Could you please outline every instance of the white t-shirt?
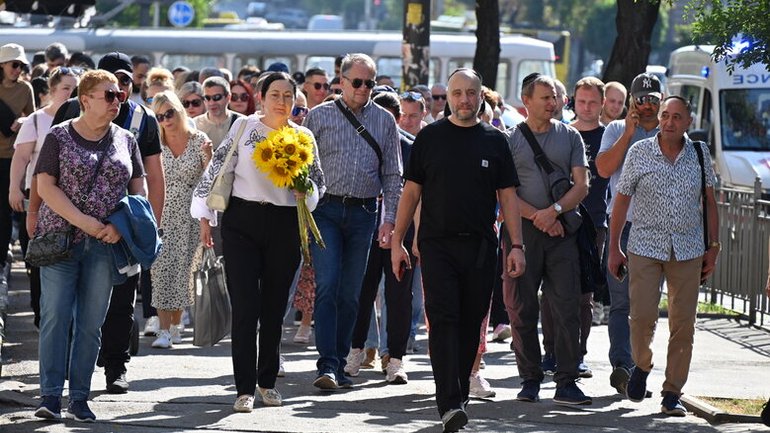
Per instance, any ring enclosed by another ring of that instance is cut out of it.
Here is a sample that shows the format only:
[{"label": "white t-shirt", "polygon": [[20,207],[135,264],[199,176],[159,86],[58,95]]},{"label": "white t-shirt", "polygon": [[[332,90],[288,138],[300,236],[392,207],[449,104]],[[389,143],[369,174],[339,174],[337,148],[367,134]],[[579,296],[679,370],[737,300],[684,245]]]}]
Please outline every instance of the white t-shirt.
[{"label": "white t-shirt", "polygon": [[14,149],[21,143],[35,142],[34,148],[30,156],[30,162],[26,168],[25,185],[25,189],[30,189],[33,174],[37,161],[40,150],[45,140],[45,138],[52,125],[53,117],[42,109],[36,111],[25,119],[21,126],[14,144]]}]

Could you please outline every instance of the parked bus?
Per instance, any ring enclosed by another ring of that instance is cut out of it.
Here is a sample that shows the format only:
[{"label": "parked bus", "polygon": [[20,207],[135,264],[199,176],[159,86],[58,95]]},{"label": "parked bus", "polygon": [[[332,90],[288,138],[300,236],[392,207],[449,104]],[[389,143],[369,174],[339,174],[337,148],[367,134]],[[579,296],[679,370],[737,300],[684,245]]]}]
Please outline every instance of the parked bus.
[{"label": "parked bus", "polygon": [[[117,50],[132,55],[145,55],[155,64],[171,69],[183,65],[195,70],[206,66],[225,67],[236,73],[243,65],[252,64],[264,69],[273,62],[282,62],[288,65],[291,71],[304,71],[313,66],[319,66],[332,73],[334,57],[345,53],[362,52],[371,55],[378,65],[378,73],[391,76],[398,86],[401,77],[402,34],[395,32],[364,32],[350,31],[328,32],[284,31],[240,31],[216,29],[79,29],[21,28],[0,28],[0,45],[13,42],[24,46],[29,57],[53,42],[61,42],[71,51],[84,51],[96,60],[106,53]],[[501,49],[496,88],[513,107],[522,107],[520,84],[523,78],[533,72],[554,76],[554,49],[551,43],[519,35],[503,35],[500,41]],[[472,67],[476,45],[476,36],[461,34],[431,34],[430,84],[446,81],[449,74],[457,67]]]}]

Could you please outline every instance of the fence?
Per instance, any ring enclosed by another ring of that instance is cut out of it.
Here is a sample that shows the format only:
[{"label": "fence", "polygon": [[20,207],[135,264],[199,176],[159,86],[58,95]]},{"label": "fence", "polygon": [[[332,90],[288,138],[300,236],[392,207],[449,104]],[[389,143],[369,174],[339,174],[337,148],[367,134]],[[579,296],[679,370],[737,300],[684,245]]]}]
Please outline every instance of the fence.
[{"label": "fence", "polygon": [[715,189],[720,223],[719,238],[722,243],[722,249],[715,272],[706,284],[705,293],[708,302],[724,306],[741,314],[753,325],[770,328],[770,300],[765,293],[768,271],[768,248],[770,233],[770,201],[762,199],[761,180],[756,178],[754,192],[721,187]]}]

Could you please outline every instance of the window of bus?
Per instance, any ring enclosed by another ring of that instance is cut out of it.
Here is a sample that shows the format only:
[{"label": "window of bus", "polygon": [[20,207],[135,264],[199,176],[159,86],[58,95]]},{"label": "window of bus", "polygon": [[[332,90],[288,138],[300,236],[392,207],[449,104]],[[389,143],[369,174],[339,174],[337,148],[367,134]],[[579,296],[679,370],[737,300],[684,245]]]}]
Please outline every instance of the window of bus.
[{"label": "window of bus", "polygon": [[[397,57],[383,57],[376,58],[377,68],[377,74],[389,76],[394,82],[397,89],[401,87],[402,79],[402,59]],[[429,64],[429,83],[435,83],[439,81],[440,61],[438,58],[431,58]]]},{"label": "window of bus", "polygon": [[521,84],[526,76],[535,72],[552,77],[554,77],[554,66],[552,62],[541,60],[523,60],[519,62],[517,78],[515,82],[515,87],[514,91],[516,95],[517,99],[521,100]]},{"label": "window of bus", "polygon": [[[497,75],[495,83],[495,90],[501,95],[503,95],[505,100],[508,100],[508,96],[509,92],[508,85],[510,77],[510,67],[509,62],[501,59],[498,65]],[[448,73],[451,74],[456,68],[473,68],[473,59],[451,59],[448,63]]]},{"label": "window of bus", "polygon": [[173,54],[165,54],[161,60],[161,65],[170,70],[183,65],[191,70],[200,70],[205,67],[211,67],[222,68],[227,67],[226,60],[223,55],[218,56],[214,55],[195,55]]},{"label": "window of bus", "polygon": [[331,56],[308,56],[306,60],[306,64],[303,73],[312,68],[320,68],[326,71],[327,75],[330,79],[334,77],[334,65],[335,57]]}]

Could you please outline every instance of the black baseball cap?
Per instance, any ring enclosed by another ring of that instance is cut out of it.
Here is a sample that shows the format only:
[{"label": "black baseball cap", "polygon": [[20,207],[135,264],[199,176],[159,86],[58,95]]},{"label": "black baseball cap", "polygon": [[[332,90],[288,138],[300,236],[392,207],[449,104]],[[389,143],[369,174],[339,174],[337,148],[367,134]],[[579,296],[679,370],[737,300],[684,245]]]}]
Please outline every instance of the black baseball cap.
[{"label": "black baseball cap", "polygon": [[99,62],[97,68],[108,71],[114,74],[123,73],[129,76],[132,76],[133,70],[131,60],[126,54],[118,52],[112,52],[102,57]]},{"label": "black baseball cap", "polygon": [[638,98],[649,95],[655,96],[659,98],[662,98],[661,84],[657,76],[647,73],[642,73],[637,75],[632,82],[630,92],[634,98]]}]

